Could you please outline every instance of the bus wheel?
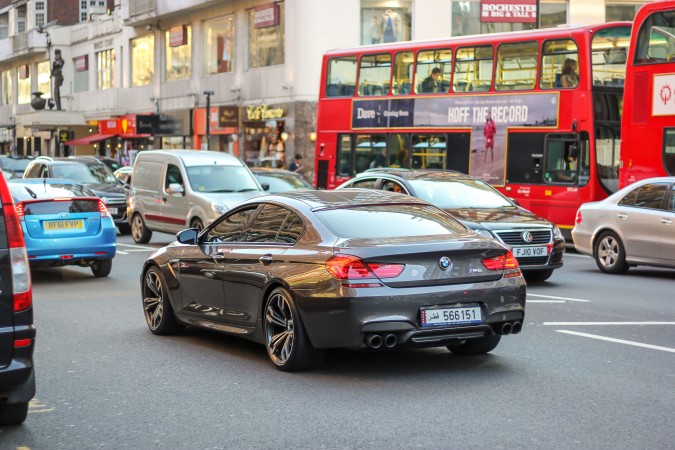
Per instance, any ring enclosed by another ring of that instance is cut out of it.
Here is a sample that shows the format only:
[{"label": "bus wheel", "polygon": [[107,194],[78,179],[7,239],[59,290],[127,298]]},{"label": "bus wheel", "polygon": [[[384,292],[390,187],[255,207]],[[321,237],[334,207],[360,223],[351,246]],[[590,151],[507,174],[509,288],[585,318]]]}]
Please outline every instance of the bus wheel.
[{"label": "bus wheel", "polygon": [[594,256],[597,266],[602,272],[610,274],[619,274],[626,273],[630,266],[626,263],[624,246],[619,237],[613,231],[606,231],[600,235],[595,244],[594,249]]}]

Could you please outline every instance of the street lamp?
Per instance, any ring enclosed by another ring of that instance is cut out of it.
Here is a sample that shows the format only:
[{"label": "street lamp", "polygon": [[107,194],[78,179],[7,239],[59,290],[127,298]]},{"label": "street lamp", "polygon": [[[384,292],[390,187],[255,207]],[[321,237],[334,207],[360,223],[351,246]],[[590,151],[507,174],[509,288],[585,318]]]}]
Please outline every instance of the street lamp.
[{"label": "street lamp", "polygon": [[214,96],[214,91],[207,90],[202,93],[206,96],[206,150],[210,144],[210,98],[213,94]]}]

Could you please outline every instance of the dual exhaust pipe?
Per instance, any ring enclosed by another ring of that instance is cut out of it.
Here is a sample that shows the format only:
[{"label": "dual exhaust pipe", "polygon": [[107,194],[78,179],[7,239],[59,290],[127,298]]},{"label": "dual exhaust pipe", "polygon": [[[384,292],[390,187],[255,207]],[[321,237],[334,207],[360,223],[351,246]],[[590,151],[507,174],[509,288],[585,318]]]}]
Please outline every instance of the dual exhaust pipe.
[{"label": "dual exhaust pipe", "polygon": [[507,322],[503,324],[499,330],[499,334],[504,335],[513,334],[517,334],[521,332],[522,328],[522,323],[520,322],[515,322],[511,323]]},{"label": "dual exhaust pipe", "polygon": [[374,350],[382,349],[383,347],[389,349],[393,348],[397,345],[398,337],[394,334],[378,335],[380,334],[370,334],[366,336],[365,341],[366,346]]}]

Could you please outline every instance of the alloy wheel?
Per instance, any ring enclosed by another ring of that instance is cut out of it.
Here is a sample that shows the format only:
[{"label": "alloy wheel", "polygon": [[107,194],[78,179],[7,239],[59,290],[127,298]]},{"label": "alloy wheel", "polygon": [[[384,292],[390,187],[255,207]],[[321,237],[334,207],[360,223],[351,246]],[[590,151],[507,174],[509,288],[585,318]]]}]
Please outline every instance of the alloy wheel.
[{"label": "alloy wheel", "polygon": [[605,236],[601,241],[598,247],[598,259],[603,266],[609,268],[615,265],[619,257],[619,246],[617,241],[611,236]]},{"label": "alloy wheel", "polygon": [[295,332],[293,312],[289,301],[282,295],[277,293],[269,300],[265,315],[266,325],[266,344],[268,353],[275,364],[280,365],[284,365],[291,356],[295,341]]},{"label": "alloy wheel", "polygon": [[144,225],[142,219],[139,214],[135,214],[132,220],[132,224],[131,228],[132,236],[136,241],[140,241],[142,238]]},{"label": "alloy wheel", "polygon": [[163,291],[161,281],[158,274],[154,271],[150,271],[146,274],[143,292],[143,300],[144,314],[148,325],[151,330],[157,330],[162,323],[163,309]]}]

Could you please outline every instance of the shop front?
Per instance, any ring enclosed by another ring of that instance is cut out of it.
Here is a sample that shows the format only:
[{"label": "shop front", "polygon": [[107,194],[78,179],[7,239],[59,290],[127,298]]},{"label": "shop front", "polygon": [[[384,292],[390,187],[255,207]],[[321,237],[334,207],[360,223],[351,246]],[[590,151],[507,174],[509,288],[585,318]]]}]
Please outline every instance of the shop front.
[{"label": "shop front", "polygon": [[250,166],[259,166],[281,168],[285,167],[289,159],[286,154],[288,147],[290,132],[288,109],[288,105],[269,105],[263,104],[243,107],[241,111],[243,123],[243,153],[239,156]]},{"label": "shop front", "polygon": [[149,134],[154,138],[153,143],[153,148],[164,149],[189,149],[193,148],[193,140],[191,131],[192,125],[190,110],[182,110],[178,111],[163,112],[159,114],[138,115],[136,118],[136,131],[140,134]]},{"label": "shop front", "polygon": [[210,107],[209,122],[209,128],[207,131],[206,122],[206,108],[196,108],[193,113],[194,148],[226,152],[239,157],[238,135],[239,129],[239,109],[235,106]]}]

